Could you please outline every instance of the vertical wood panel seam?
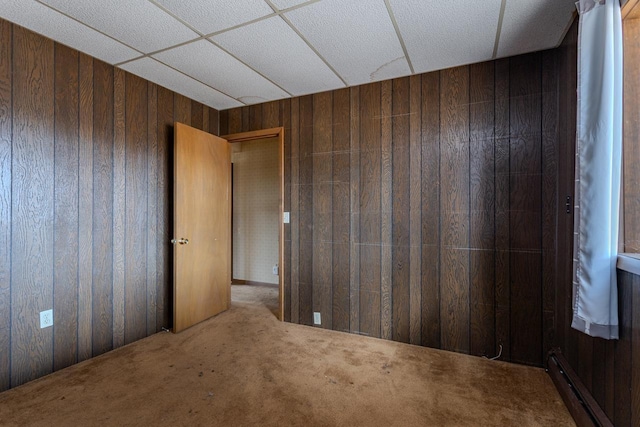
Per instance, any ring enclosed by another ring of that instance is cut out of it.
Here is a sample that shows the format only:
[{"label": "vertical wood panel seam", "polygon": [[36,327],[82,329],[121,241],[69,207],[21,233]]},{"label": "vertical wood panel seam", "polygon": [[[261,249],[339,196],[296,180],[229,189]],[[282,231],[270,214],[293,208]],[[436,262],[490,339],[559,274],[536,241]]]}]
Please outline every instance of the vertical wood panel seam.
[{"label": "vertical wood panel seam", "polygon": [[539,129],[540,138],[538,142],[540,145],[540,177],[539,181],[540,191],[540,228],[539,232],[540,254],[540,269],[539,296],[541,302],[539,307],[540,313],[540,337],[539,348],[543,350],[540,355],[544,362],[544,337],[546,332],[545,327],[545,317],[544,288],[545,270],[544,255],[545,251],[544,244],[544,226],[545,222],[544,215],[544,197],[545,193],[544,186],[544,178],[543,174],[545,170],[544,147],[543,143],[544,135],[544,98],[543,94],[544,86],[544,63],[542,54],[537,54],[539,65],[539,85],[538,89],[539,97],[539,112],[540,116]]},{"label": "vertical wood panel seam", "polygon": [[[149,232],[148,215],[149,192],[148,183],[148,176],[149,172],[148,161],[149,147],[148,124],[149,113],[148,115],[149,96],[148,81],[145,81],[145,89],[146,95],[144,103],[146,110],[144,116],[146,123],[144,144],[139,144],[144,146],[145,160],[145,169],[146,183],[144,202],[145,210],[147,211],[145,217],[147,225],[144,235],[144,280],[144,309],[144,329],[145,331],[144,336],[148,336],[148,291],[149,293],[148,284],[148,236]],[[134,143],[138,144],[140,143],[134,140]],[[136,290],[134,285],[134,296]],[[125,304],[125,314],[126,312],[126,302]],[[137,335],[137,330],[133,333]],[[125,343],[127,341],[125,337]]]},{"label": "vertical wood panel seam", "polygon": [[149,237],[149,162],[149,81],[143,80],[143,85],[146,95],[144,102],[145,112],[143,117],[146,123],[144,127],[145,136],[143,144],[139,144],[144,148],[145,183],[145,203],[144,205],[146,229],[144,233],[144,255],[142,259],[144,260],[144,272],[145,276],[144,287],[144,333],[139,335],[143,337],[148,336],[149,300],[149,246],[148,248]]},{"label": "vertical wood panel seam", "polygon": [[330,98],[331,102],[330,106],[331,110],[331,119],[329,123],[331,140],[331,161],[330,165],[331,169],[330,179],[332,184],[330,188],[331,194],[329,199],[331,203],[331,274],[330,278],[331,282],[330,287],[330,306],[328,310],[330,314],[331,323],[330,328],[334,329],[335,322],[333,316],[334,292],[335,283],[334,278],[334,261],[333,263],[335,252],[335,243],[333,239],[334,234],[335,222],[333,217],[333,213],[335,209],[335,205],[333,200],[335,192],[334,190],[335,184],[334,179],[335,167],[334,169],[335,149],[335,143],[334,126],[335,120],[334,113],[335,91],[331,91],[330,94],[331,94]]},{"label": "vertical wood panel seam", "polygon": [[471,248],[472,244],[472,214],[471,186],[472,178],[472,151],[471,147],[472,135],[472,113],[471,102],[472,98],[471,91],[472,86],[471,73],[471,66],[466,66],[468,86],[467,101],[469,105],[467,109],[467,128],[468,160],[468,190],[467,199],[468,207],[467,211],[469,224],[467,230],[467,258],[468,278],[467,303],[469,316],[467,336],[468,338],[468,353],[471,354],[472,348],[472,312],[473,314],[471,300],[473,281]]},{"label": "vertical wood panel seam", "polygon": [[113,238],[115,237],[115,227],[116,223],[115,219],[116,215],[115,209],[115,184],[116,186],[115,171],[116,155],[115,151],[116,135],[115,122],[116,124],[116,72],[114,68],[113,73],[113,115],[112,119],[113,123],[112,146],[112,161],[111,174],[112,188],[114,192],[111,196],[112,200],[112,214],[111,218],[112,226],[112,246],[111,250],[112,266],[112,278],[111,282],[112,308],[111,307],[112,314],[111,337],[111,348],[113,349],[115,341],[114,339],[115,317],[114,291],[115,287],[115,242]]},{"label": "vertical wood panel seam", "polygon": [[122,78],[123,82],[122,114],[123,126],[122,130],[124,153],[124,168],[121,172],[123,173],[124,187],[123,185],[124,192],[122,196],[122,205],[123,219],[122,228],[123,240],[122,244],[123,274],[123,285],[122,305],[123,321],[122,319],[123,343],[121,346],[127,344],[127,312],[126,308],[127,302],[127,256],[126,258],[128,236],[127,231],[127,196],[128,190],[127,181],[127,163],[128,165],[127,146],[127,84],[126,71]]},{"label": "vertical wood panel seam", "polygon": [[[80,101],[82,88],[81,89],[82,82],[80,62],[81,62],[81,57],[79,53],[77,64],[78,86],[76,104],[77,102],[77,111],[78,135],[77,146],[78,150],[77,163],[77,171],[78,175],[77,186],[77,192],[78,196],[77,201],[77,210],[78,214],[77,223],[77,235],[78,257],[78,267],[76,270],[76,281],[77,285],[76,290],[76,299],[78,302],[76,308],[76,325],[79,326],[78,322],[80,318],[80,275],[81,267],[79,257],[80,259],[80,201],[81,197],[80,190],[80,139],[81,117],[81,105]],[[80,328],[76,326],[76,346],[75,363],[77,363],[79,359],[80,347]]]},{"label": "vertical wood panel seam", "polygon": [[496,287],[497,275],[496,266],[497,252],[496,248],[497,244],[496,234],[497,230],[496,217],[497,206],[496,173],[496,105],[496,63],[494,60],[492,64],[493,72],[492,91],[493,105],[492,148],[493,170],[493,263],[492,267],[494,272],[493,291],[493,311],[492,315],[493,321],[493,350],[495,353],[497,342],[497,323],[496,319],[497,315]]},{"label": "vertical wood panel seam", "polygon": [[393,125],[393,81],[381,82],[381,102],[386,99],[381,108],[381,132],[382,136],[381,157],[382,172],[381,177],[381,228],[382,232],[381,239],[382,249],[380,267],[382,293],[380,298],[381,324],[381,337],[385,339],[392,339],[393,335],[392,328],[393,321],[392,280],[392,269],[393,247],[391,243],[392,237],[392,218],[393,214],[392,201],[392,171],[391,166],[393,161],[392,157]]},{"label": "vertical wood panel seam", "polygon": [[[352,213],[350,216],[350,228],[353,233],[351,234],[350,249],[350,297],[349,328],[352,333],[359,333],[360,329],[360,240],[361,233],[360,226],[360,218],[361,214],[360,209],[360,160],[360,131],[361,127],[360,112],[360,87],[355,87],[350,89],[350,196],[350,209]],[[356,212],[356,219],[354,220],[354,209]]]},{"label": "vertical wood panel seam", "polygon": [[[631,364],[630,368],[631,374],[631,393],[632,395],[630,399],[631,407],[631,421],[635,426],[640,420],[640,394],[637,392],[640,387],[640,383],[633,383],[639,379],[638,375],[639,369],[637,365],[639,355],[634,352],[634,349],[639,349],[637,340],[640,336],[638,332],[640,325],[635,323],[640,317],[637,313],[639,301],[635,301],[634,295],[638,297],[638,286],[640,286],[637,276],[636,277],[632,284],[630,295],[631,301],[629,305],[631,309],[630,318],[630,358]],[[635,337],[636,342],[633,341]]]},{"label": "vertical wood panel seam", "polygon": [[[391,240],[389,243],[393,244],[393,198],[393,181],[394,161],[393,136],[394,120],[390,119],[391,132],[390,134],[391,140],[389,144],[389,181],[391,181],[388,189],[390,194],[387,197],[390,207],[389,217]],[[394,333],[393,290],[394,283],[391,281],[389,292],[389,307],[390,315],[389,317],[390,339],[393,339]],[[382,128],[383,126],[382,119],[380,119],[380,125],[378,126],[380,146],[380,153],[381,159],[379,168],[380,184],[379,191],[382,186],[383,174],[382,150],[383,138]],[[383,231],[382,227],[383,221],[381,215],[379,225],[379,240],[380,264],[387,261],[382,259]],[[379,309],[381,315],[383,307],[382,294],[382,283],[384,279],[381,275],[378,285],[379,287],[378,292],[380,304]],[[389,84],[390,88],[389,103],[391,103],[390,112],[393,116],[393,79]],[[384,112],[382,96],[382,85],[380,85],[379,107],[380,115]],[[380,315],[378,328],[380,332],[378,336],[382,336],[382,325],[383,319]],[[382,211],[382,194],[380,194],[378,211],[385,215]],[[391,262],[393,263],[393,246],[391,246],[390,254]],[[393,264],[391,264],[391,271],[393,271]]]},{"label": "vertical wood panel seam", "polygon": [[[155,208],[156,213],[155,216],[155,225],[156,229],[155,236],[155,241],[152,243],[155,249],[155,276],[153,284],[156,290],[155,293],[154,316],[156,322],[155,331],[158,331],[157,317],[158,309],[158,294],[157,290],[158,280],[158,268],[157,268],[159,256],[157,249],[157,241],[160,234],[158,228],[158,205],[159,207],[158,198],[158,178],[160,169],[159,166],[159,158],[158,154],[160,142],[158,138],[158,134],[157,130],[160,125],[159,119],[158,96],[158,86],[155,87],[155,101],[156,105],[155,110],[155,127],[153,130],[156,141],[155,150],[155,183],[154,181],[156,195]],[[217,131],[215,135],[219,135]]]},{"label": "vertical wood panel seam", "polygon": [[[634,350],[637,346],[637,342],[635,346],[633,341],[634,337],[634,330],[640,326],[634,324],[635,313],[638,308],[637,304],[633,304],[634,300],[633,296],[637,291],[638,286],[640,286],[640,281],[638,281],[638,276],[632,281],[629,298],[632,302],[627,305],[630,307],[629,322],[630,322],[629,329],[629,335],[630,333],[629,342],[630,352],[629,356],[630,362],[630,400],[631,407],[630,414],[630,422],[634,421],[634,415],[638,415],[636,412],[639,408],[633,404],[637,398],[638,392],[638,388],[640,388],[640,384],[634,384],[633,381],[635,379],[634,370]],[[638,362],[637,356],[635,362]],[[634,385],[636,390],[634,393]]]},{"label": "vertical wood panel seam", "polygon": [[[159,154],[160,150],[160,145],[162,142],[158,136],[158,130],[161,125],[160,120],[159,95],[159,85],[156,89],[156,126],[154,130],[156,141],[156,156],[155,160],[156,164],[156,175],[154,184],[156,188],[156,198],[158,199],[160,175],[160,158]],[[153,244],[155,247],[155,258],[156,266],[160,265],[164,268],[166,267],[159,262],[161,255],[157,248],[158,246],[158,240],[161,240],[162,232],[159,226],[159,220],[160,204],[157,200],[155,204],[156,218],[156,238]],[[157,266],[156,268],[156,273],[154,283],[156,290],[155,312],[156,324],[155,331],[158,332],[163,325],[158,325],[158,314],[159,310],[158,299],[158,284],[159,282],[158,277],[159,275]],[[170,197],[170,195],[166,194],[162,196]]]},{"label": "vertical wood panel seam", "polygon": [[423,247],[422,243],[423,239],[423,231],[422,227],[423,217],[422,205],[423,201],[422,196],[422,170],[424,166],[423,164],[422,151],[423,131],[422,126],[422,78],[421,76],[417,90],[420,95],[419,104],[419,114],[418,118],[419,122],[419,128],[420,135],[418,140],[419,158],[419,168],[418,172],[419,188],[419,203],[417,207],[420,211],[419,222],[418,226],[420,232],[420,236],[417,242],[419,254],[419,269],[420,273],[418,278],[419,294],[419,306],[418,304],[420,320],[418,325],[420,336],[419,345],[423,342],[422,328],[423,318],[422,311],[423,297],[424,299],[422,282],[423,272],[422,257],[423,259]]},{"label": "vertical wood panel seam", "polygon": [[14,84],[13,80],[14,70],[14,25],[6,21],[9,26],[9,44],[11,51],[9,59],[9,76],[10,80],[9,89],[10,102],[8,104],[8,108],[10,113],[9,128],[9,132],[10,138],[8,142],[9,154],[9,161],[10,176],[8,190],[9,198],[8,203],[9,231],[8,242],[9,252],[8,275],[9,285],[8,289],[9,321],[9,328],[8,333],[9,337],[7,353],[8,367],[7,377],[9,390],[12,386],[13,382],[12,375],[12,361],[13,315],[12,295],[13,271],[12,267],[13,257],[13,191],[14,169],[13,163],[14,119]]},{"label": "vertical wood panel seam", "polygon": [[357,178],[358,184],[358,198],[357,202],[358,206],[358,242],[357,246],[358,256],[358,264],[356,268],[358,269],[358,288],[357,292],[358,296],[358,320],[357,333],[361,334],[362,327],[361,304],[362,299],[361,294],[361,287],[362,283],[360,270],[362,262],[362,208],[361,204],[362,184],[362,155],[362,116],[361,112],[362,104],[362,95],[360,91],[358,91],[358,100],[359,98],[358,110],[358,172]]},{"label": "vertical wood panel seam", "polygon": [[[93,278],[95,274],[96,263],[93,262],[95,241],[91,244],[92,256],[91,254],[92,263],[91,272],[92,276],[91,291],[92,295],[91,312],[91,342],[90,353],[91,357],[96,357],[94,345],[94,316],[95,318],[93,296],[95,291]],[[92,192],[92,209],[94,213],[96,210],[96,204],[95,177],[96,171],[94,170],[91,178],[93,191]],[[95,96],[96,90],[95,61],[92,57],[91,63],[93,72],[91,82],[92,92]],[[91,141],[93,156],[92,161],[95,161],[95,127],[92,125],[91,136]],[[93,97],[91,105],[91,115],[94,126],[95,124],[95,97]],[[111,206],[112,210],[111,221],[111,233],[113,236],[113,206]],[[94,223],[95,219],[92,215],[91,231],[92,235],[94,231]],[[112,153],[112,165],[111,169],[113,170],[113,140],[111,145]],[[111,174],[111,183],[113,189],[113,174]],[[112,284],[113,282],[113,261],[112,263]],[[112,317],[112,329],[113,327],[113,315]],[[111,245],[113,250],[113,241]],[[112,339],[112,346],[113,344],[113,337]]]},{"label": "vertical wood panel seam", "polygon": [[[126,185],[127,181],[126,172],[126,83],[126,71],[121,71],[120,84],[116,86],[115,82],[118,77],[118,70],[114,69],[113,77],[114,79],[114,112],[113,116],[114,124],[113,136],[114,140],[113,167],[113,191],[114,193],[113,220],[115,224],[116,217],[121,215],[120,222],[121,228],[122,240],[119,244],[115,238],[116,228],[114,224],[113,229],[114,238],[112,243],[113,247],[112,255],[114,259],[112,270],[116,270],[116,245],[122,259],[121,271],[119,277],[123,282],[117,286],[122,290],[120,303],[122,307],[116,307],[115,303],[112,304],[113,319],[112,322],[112,347],[116,348],[115,335],[116,322],[121,330],[123,336],[118,339],[117,347],[123,346],[125,342],[126,320],[126,237]],[[116,188],[116,171],[115,164],[117,160],[116,155],[115,144],[118,139],[120,139],[122,153],[120,154],[123,166],[121,181],[123,193],[119,197],[119,202],[117,206],[115,202]],[[113,273],[112,288],[112,303],[115,298],[116,275]],[[122,121],[122,128],[119,133],[116,124],[119,116]],[[115,318],[116,310],[122,311],[122,319]],[[119,104],[116,95],[117,90],[121,90],[121,98]],[[117,114],[116,107],[120,108],[120,115]],[[115,212],[117,207],[120,212]]]},{"label": "vertical wood panel seam", "polygon": [[497,171],[496,164],[497,160],[496,151],[497,135],[496,131],[497,115],[496,78],[497,74],[496,69],[496,61],[493,61],[494,66],[493,79],[493,147],[493,176],[494,198],[493,221],[494,225],[493,230],[493,249],[494,257],[493,266],[494,270],[493,315],[494,345],[493,351],[497,351],[498,341],[498,337],[497,304],[498,306],[496,285],[498,274],[496,266],[496,262],[498,258],[497,239],[497,232],[498,228],[497,223],[497,202],[498,198],[497,189]]},{"label": "vertical wood panel seam", "polygon": [[12,302],[13,292],[13,239],[13,202],[14,166],[13,162],[14,120],[15,115],[14,106],[14,102],[15,98],[14,93],[14,58],[15,54],[14,33],[14,24],[9,24],[11,36],[10,38],[11,52],[10,64],[11,76],[10,93],[11,91],[11,119],[10,124],[11,128],[10,155],[11,180],[9,191],[11,198],[9,205],[10,230],[9,243],[10,252],[9,269],[9,298],[10,314],[9,345],[8,354],[9,352],[9,388],[11,388],[13,381],[13,353],[11,350],[13,339],[13,306]]},{"label": "vertical wood panel seam", "polygon": [[[393,287],[392,280],[388,280],[383,289],[383,284],[388,279],[387,275],[393,270],[393,247],[391,240],[393,233],[393,184],[393,136],[393,80],[380,82],[380,104],[379,108],[380,114],[379,138],[380,142],[380,207],[379,236],[380,254],[379,271],[380,277],[379,300],[379,322],[380,338],[392,340],[393,336],[394,313],[393,308]],[[385,316],[385,295],[388,299],[387,314]],[[388,322],[388,335],[385,336],[385,322]],[[389,166],[385,168],[385,157]],[[385,169],[388,169],[388,175],[385,177]],[[384,100],[387,95],[386,109]],[[386,82],[389,89],[385,91]],[[387,135],[385,139],[385,127]],[[385,142],[388,137],[389,142]],[[388,194],[384,195],[386,190]],[[389,124],[385,124],[387,120]]]},{"label": "vertical wood panel seam", "polygon": [[437,304],[438,308],[439,330],[439,347],[442,348],[442,340],[444,324],[442,320],[442,306],[441,302],[442,298],[442,217],[442,194],[441,171],[441,153],[442,147],[441,143],[442,139],[442,104],[441,100],[442,86],[442,72],[438,71],[438,96],[437,100],[438,106],[438,152],[437,156],[438,166],[438,221],[438,241],[437,245],[438,249],[438,277],[439,299]]},{"label": "vertical wood panel seam", "polygon": [[[91,321],[91,343],[89,351],[89,357],[94,357],[94,317],[94,303],[93,299],[94,291],[94,282],[93,278],[95,274],[94,249],[94,242],[92,238],[92,243],[90,248],[91,252],[91,258],[92,262],[91,269],[91,275],[92,279],[90,289],[92,296],[91,307],[91,313],[90,317]],[[92,212],[95,212],[95,171],[92,169],[91,183],[92,181],[91,206]],[[94,137],[95,131],[92,125],[91,133],[92,161],[95,165],[95,144]],[[94,61],[92,57],[91,62],[92,70],[91,85],[93,94],[95,94],[95,72]],[[90,106],[91,110],[90,113],[92,118],[92,122],[95,126],[95,98],[93,98]],[[94,231],[94,219],[92,214],[92,218],[90,226],[92,236]]]},{"label": "vertical wood panel seam", "polygon": [[348,269],[349,275],[347,296],[348,294],[347,302],[348,300],[347,307],[347,332],[351,332],[351,307],[352,303],[351,299],[352,295],[351,290],[351,266],[352,252],[351,248],[353,239],[352,215],[353,215],[351,203],[352,192],[351,173],[351,169],[353,165],[351,157],[352,147],[352,116],[351,118],[352,110],[352,98],[351,91],[350,88],[347,92],[348,98],[348,118],[346,122],[348,124],[349,134],[348,146],[349,148],[349,199],[348,204],[349,208],[348,231],[349,229],[348,240]]},{"label": "vertical wood panel seam", "polygon": [[[416,81],[413,77],[409,81],[409,133],[410,151],[409,162],[410,169],[409,176],[409,189],[410,205],[409,228],[410,232],[409,241],[409,261],[410,271],[409,276],[410,280],[409,289],[410,294],[409,303],[409,335],[411,344],[418,344],[422,342],[422,315],[421,311],[422,301],[422,226],[422,181],[421,177],[422,163],[422,102],[421,77],[418,89],[411,83]],[[412,108],[416,107],[413,102],[414,93],[420,94],[420,99],[417,112]],[[419,155],[416,160],[412,160],[416,144],[419,149]],[[419,227],[416,234],[412,232],[416,224],[412,219],[416,219]],[[421,120],[417,130],[412,125],[416,120]],[[412,185],[416,185],[417,180],[418,191],[412,189]],[[414,341],[415,333],[419,333],[419,339]],[[418,316],[419,321],[416,326],[414,316]],[[416,173],[420,174],[414,182],[413,178]],[[414,162],[417,163],[417,173],[414,167]],[[418,138],[413,134],[417,131],[419,132]],[[418,269],[417,277],[412,274]],[[414,309],[416,304],[418,309],[416,314]],[[417,284],[419,292],[414,291]],[[414,261],[418,261],[418,266],[414,265]],[[417,258],[414,251],[418,251]],[[418,219],[413,217],[418,214]],[[417,246],[414,239],[418,241]],[[417,304],[414,298],[418,299]],[[419,201],[415,199],[419,196]],[[416,214],[416,209],[420,213]],[[417,331],[414,330],[417,325]]]},{"label": "vertical wood panel seam", "polygon": [[[149,279],[149,269],[151,268],[150,261],[157,266],[157,256],[154,252],[155,259],[150,260],[149,251],[150,253],[150,238],[151,230],[155,228],[157,236],[157,217],[155,217],[155,224],[151,224],[149,220],[152,211],[149,207],[151,186],[155,185],[150,179],[150,174],[153,167],[157,176],[157,129],[158,125],[157,120],[157,86],[154,91],[153,83],[146,81],[147,85],[147,100],[146,104],[147,110],[147,125],[146,129],[147,153],[146,163],[147,167],[147,178],[146,183],[147,203],[146,207],[147,211],[147,223],[145,251],[146,259],[146,274],[147,278],[146,285],[146,300],[147,304],[146,317],[146,329],[145,336],[150,336],[149,323],[150,309],[153,309],[153,318],[156,318],[155,303],[149,307],[149,301],[150,295],[157,299],[155,292],[151,293],[150,285],[154,288],[156,287],[156,279],[150,284]],[[150,141],[154,134],[156,139],[155,146],[156,154],[153,155],[152,163],[155,162],[156,166],[151,165],[148,157]],[[155,100],[155,118],[151,124],[156,123],[151,131],[149,121],[150,117],[149,112],[150,108],[149,99]],[[204,113],[205,109],[203,106],[203,129],[204,127]],[[157,188],[155,194],[157,201]],[[150,95],[155,91],[155,96]]]},{"label": "vertical wood panel seam", "polygon": [[95,210],[95,192],[94,181],[95,171],[94,167],[95,161],[95,147],[93,138],[95,122],[94,115],[95,79],[95,70],[93,58],[89,57],[91,65],[91,102],[88,106],[91,119],[91,133],[90,137],[91,151],[91,160],[92,164],[90,181],[91,189],[91,221],[89,225],[91,236],[91,244],[88,249],[91,250],[90,258],[91,262],[91,280],[88,291],[90,292],[91,296],[91,305],[90,303],[91,315],[89,316],[90,324],[90,336],[89,357],[93,356],[93,272],[94,265],[93,258],[93,244],[94,240],[93,231],[93,225]]},{"label": "vertical wood panel seam", "polygon": [[291,323],[299,323],[299,256],[300,252],[299,247],[300,243],[299,234],[300,230],[299,223],[300,214],[299,207],[300,187],[299,174],[300,162],[299,137],[300,118],[299,115],[299,97],[291,100],[290,116],[291,134],[290,140],[291,148],[291,208],[291,277]]},{"label": "vertical wood panel seam", "polygon": [[442,108],[440,100],[442,89],[442,72],[438,71],[438,89],[437,94],[438,116],[438,152],[437,156],[438,168],[438,213],[438,294],[438,318],[439,326],[438,343],[440,348],[442,348],[442,330],[443,326],[442,315],[442,310],[440,301],[442,297],[442,249],[441,251],[442,242],[442,183],[440,178],[441,174],[442,158],[441,160],[442,140]]},{"label": "vertical wood panel seam", "polygon": [[[377,328],[378,332],[377,336],[380,337],[382,330],[382,321],[381,310],[383,302],[382,301],[382,276],[378,282],[378,298],[379,302],[378,313],[379,318]],[[382,262],[382,215],[379,222],[378,247],[379,258]],[[393,338],[393,293],[391,290],[390,297],[390,304],[389,304],[391,315],[391,335]],[[382,121],[381,117],[378,121],[378,127],[380,150],[382,150]],[[383,112],[382,99],[382,87],[379,83],[378,87],[379,95],[379,112]],[[379,163],[379,168],[380,184],[377,191],[381,193],[381,185],[383,177],[383,171],[382,160]],[[378,212],[382,212],[382,193],[378,198]],[[391,177],[393,177],[393,156],[391,159]],[[393,84],[391,84],[391,100],[393,100]],[[393,184],[390,187],[390,194],[393,198]],[[392,130],[393,128],[393,121],[392,123]],[[380,155],[382,158],[382,151]]]},{"label": "vertical wood panel seam", "polygon": [[[53,96],[53,127],[52,131],[53,141],[53,179],[52,210],[53,215],[52,228],[53,239],[51,243],[52,249],[52,262],[51,266],[52,282],[52,298],[51,302],[52,312],[55,316],[56,309],[55,305],[56,283],[55,281],[56,277],[55,264],[56,266],[56,244],[55,246],[57,232],[56,221],[56,194],[58,189],[56,185],[55,173],[56,167],[56,157],[57,133],[56,96],[56,54],[56,50],[57,43],[53,42],[53,53],[52,51],[53,60],[52,64],[53,76],[52,90]],[[51,344],[51,372],[55,371],[55,325],[52,325],[51,332],[52,337]]]},{"label": "vertical wood panel seam", "polygon": [[311,94],[310,97],[311,111],[309,116],[311,119],[311,140],[310,145],[311,151],[308,155],[312,156],[312,158],[310,162],[312,170],[311,171],[311,176],[310,183],[312,187],[310,191],[312,192],[311,197],[310,209],[311,217],[311,229],[312,227],[311,236],[312,243],[311,260],[311,266],[310,270],[311,280],[309,285],[310,287],[309,291],[310,295],[310,303],[311,313],[312,317],[311,322],[313,326],[316,326],[314,319],[315,315],[313,310],[314,306],[314,294],[313,290],[314,286],[313,273],[314,268],[313,257],[313,215],[314,211],[313,188],[313,176],[314,170],[313,166],[313,145],[314,137],[313,133],[314,115],[315,105],[314,98]]},{"label": "vertical wood panel seam", "polygon": [[[511,207],[511,135],[511,86],[512,82],[511,69],[511,57],[508,60],[508,69],[509,80],[507,89],[508,97],[508,133],[508,153],[507,162],[508,166],[507,193],[507,197],[508,201],[507,206]],[[512,335],[513,331],[512,324],[512,302],[511,281],[512,281],[511,272],[511,219],[509,214],[507,217],[509,221],[507,229],[508,231],[508,239],[507,239],[509,251],[507,258],[507,263],[509,266],[509,271],[508,280],[505,286],[509,289],[509,305],[508,309],[509,317],[509,331],[508,335],[509,341],[509,359],[512,359],[513,342]]]},{"label": "vertical wood panel seam", "polygon": [[[361,201],[362,185],[362,168],[359,167],[358,172],[358,186],[359,190],[358,207],[359,214],[358,217],[358,227],[360,234],[358,247],[358,251],[360,254],[357,268],[361,271],[362,258],[362,250],[361,252],[362,244],[362,205]],[[360,166],[362,163],[361,155],[362,151],[362,127],[361,123],[362,119],[362,114],[361,110],[362,106],[362,96],[359,91],[359,106],[358,110],[359,120],[359,126],[358,130],[359,142],[358,160]],[[360,278],[358,285],[358,293],[359,297],[358,304],[358,326],[357,333],[361,334],[362,327],[361,312],[361,306],[362,300],[361,289],[362,281]],[[361,277],[361,272],[359,274]]]},{"label": "vertical wood panel seam", "polygon": [[[300,266],[300,194],[301,190],[300,179],[300,166],[301,162],[300,147],[300,114],[299,97],[295,103],[297,112],[296,129],[296,150],[297,154],[296,181],[297,185],[296,192],[296,233],[297,237],[296,250],[296,273],[294,277],[296,278],[296,309],[295,319],[296,323],[300,323],[300,293],[299,295],[300,287],[299,285],[300,281],[300,276],[299,272]],[[292,110],[292,120],[293,118],[293,108]]]},{"label": "vertical wood panel seam", "polygon": [[[150,171],[149,152],[150,138],[149,125],[150,127],[149,118],[150,98],[152,98],[149,81],[145,81],[146,85],[146,100],[145,104],[146,108],[146,151],[146,162],[146,187],[145,191],[146,195],[146,214],[147,224],[145,235],[145,291],[145,304],[146,308],[145,313],[145,331],[144,336],[149,336],[149,299],[150,295],[149,270],[150,267],[149,262],[149,236],[152,225],[149,220],[151,210],[149,209],[150,193]],[[204,127],[204,112],[205,110],[203,106],[203,129]],[[155,128],[157,130],[157,119]],[[157,99],[156,101],[156,111],[157,109]],[[156,119],[157,117],[157,110],[156,112]]]},{"label": "vertical wood panel seam", "polygon": [[[145,331],[144,336],[149,336],[148,330],[149,322],[149,282],[149,267],[148,263],[149,259],[149,232],[150,228],[149,219],[149,145],[149,96],[149,82],[145,80],[146,86],[146,98],[145,105],[147,110],[145,115],[147,124],[145,131],[146,136],[145,140],[146,166],[146,189],[145,193],[146,197],[145,199],[147,226],[144,234],[145,238],[144,249],[145,247],[145,318]],[[203,115],[204,113],[204,107],[203,109]]]}]

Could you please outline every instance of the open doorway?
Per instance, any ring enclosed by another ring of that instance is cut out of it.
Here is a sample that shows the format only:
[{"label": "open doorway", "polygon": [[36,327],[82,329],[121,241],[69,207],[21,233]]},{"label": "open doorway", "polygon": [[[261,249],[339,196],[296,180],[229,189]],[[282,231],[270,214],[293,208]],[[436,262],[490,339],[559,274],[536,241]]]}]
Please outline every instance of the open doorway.
[{"label": "open doorway", "polygon": [[279,162],[278,137],[238,142],[231,145],[232,183],[232,301],[261,303],[278,317],[279,251]]},{"label": "open doorway", "polygon": [[237,302],[249,302],[258,303],[267,307],[282,321],[284,317],[284,293],[283,280],[285,268],[283,261],[284,214],[283,210],[284,192],[283,150],[284,136],[283,127],[223,136],[231,145],[232,179],[232,219],[231,226],[232,242],[231,257],[232,283],[232,299]]}]

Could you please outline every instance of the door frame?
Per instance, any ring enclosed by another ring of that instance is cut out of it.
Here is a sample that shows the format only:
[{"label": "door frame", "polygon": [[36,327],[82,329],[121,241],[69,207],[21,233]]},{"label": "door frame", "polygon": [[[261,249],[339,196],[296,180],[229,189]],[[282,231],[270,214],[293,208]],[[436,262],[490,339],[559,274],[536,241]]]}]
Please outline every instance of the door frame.
[{"label": "door frame", "polygon": [[279,317],[280,321],[284,321],[284,280],[286,269],[284,257],[284,127],[276,127],[267,129],[223,135],[221,138],[225,139],[230,143],[236,143],[261,139],[264,139],[277,137],[279,141],[279,180],[280,186],[279,217],[279,244],[278,255],[279,301]]}]

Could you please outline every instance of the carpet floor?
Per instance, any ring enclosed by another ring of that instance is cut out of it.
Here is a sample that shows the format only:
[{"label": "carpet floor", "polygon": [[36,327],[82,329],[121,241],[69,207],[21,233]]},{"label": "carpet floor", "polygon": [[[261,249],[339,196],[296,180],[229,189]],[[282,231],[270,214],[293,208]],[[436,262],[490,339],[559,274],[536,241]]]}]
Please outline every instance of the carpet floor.
[{"label": "carpet floor", "polygon": [[232,309],[178,334],[160,333],[0,394],[0,425],[64,426],[195,425],[247,426],[255,425],[272,426],[302,425],[309,426],[573,426],[573,421],[547,374],[541,369],[343,333],[279,322],[272,313],[277,310],[277,288],[246,286],[232,286]]}]

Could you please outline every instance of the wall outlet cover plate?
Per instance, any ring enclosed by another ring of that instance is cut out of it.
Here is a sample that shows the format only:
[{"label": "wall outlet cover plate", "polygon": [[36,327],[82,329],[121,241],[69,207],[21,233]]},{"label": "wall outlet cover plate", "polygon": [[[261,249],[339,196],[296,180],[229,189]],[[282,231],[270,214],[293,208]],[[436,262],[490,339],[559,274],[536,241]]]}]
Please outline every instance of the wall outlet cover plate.
[{"label": "wall outlet cover plate", "polygon": [[40,314],[40,327],[41,329],[53,326],[53,311],[54,310],[50,309],[49,310],[41,311]]},{"label": "wall outlet cover plate", "polygon": [[314,312],[314,325],[321,325],[321,313],[319,312]]}]

